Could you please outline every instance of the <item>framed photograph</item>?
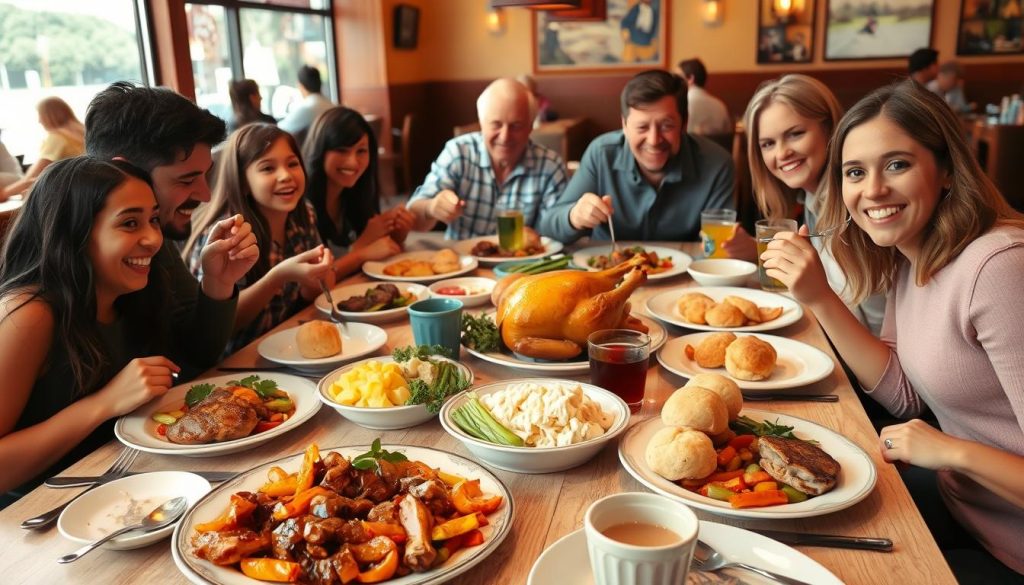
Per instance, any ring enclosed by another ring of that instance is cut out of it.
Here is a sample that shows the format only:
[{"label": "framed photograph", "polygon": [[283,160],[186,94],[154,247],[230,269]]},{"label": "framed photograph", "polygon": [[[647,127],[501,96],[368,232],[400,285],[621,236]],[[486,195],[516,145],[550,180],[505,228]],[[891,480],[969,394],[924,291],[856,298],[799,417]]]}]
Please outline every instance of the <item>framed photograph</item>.
[{"label": "framed photograph", "polygon": [[934,18],[934,0],[891,0],[885,3],[874,0],[827,0],[826,19],[825,60],[850,60],[896,58],[908,57],[915,49],[931,46]]},{"label": "framed photograph", "polygon": [[783,3],[778,0],[759,0],[757,64],[788,63],[807,63],[813,60],[813,40],[815,24],[815,0]]},{"label": "framed photograph", "polygon": [[668,44],[669,0],[606,0],[606,17],[603,21],[593,22],[551,20],[545,11],[534,11],[533,65],[535,73],[577,71],[633,71],[652,68],[667,68]]},{"label": "framed photograph", "polygon": [[414,6],[402,4],[399,4],[394,7],[393,16],[393,25],[394,35],[393,44],[395,48],[408,49],[416,49],[418,41],[418,26],[420,14],[420,9]]},{"label": "framed photograph", "polygon": [[958,31],[957,55],[974,55],[1017,54],[1024,53],[1024,44],[1022,44],[1022,8],[1019,0],[962,0]]}]

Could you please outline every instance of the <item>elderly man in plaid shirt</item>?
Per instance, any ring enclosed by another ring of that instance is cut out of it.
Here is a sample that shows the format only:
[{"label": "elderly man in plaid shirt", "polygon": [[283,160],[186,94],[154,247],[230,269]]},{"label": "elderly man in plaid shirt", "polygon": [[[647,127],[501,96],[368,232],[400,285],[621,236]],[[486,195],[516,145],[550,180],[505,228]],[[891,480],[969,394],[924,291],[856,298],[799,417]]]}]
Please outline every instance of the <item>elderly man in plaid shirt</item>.
[{"label": "elderly man in plaid shirt", "polygon": [[526,87],[512,79],[498,79],[490,84],[476,101],[481,131],[462,135],[448,141],[422,185],[413,194],[408,207],[416,216],[415,230],[429,230],[439,222],[447,224],[446,239],[463,239],[497,233],[496,209],[500,206],[514,205],[523,211],[525,225],[535,226],[542,208],[551,204],[566,186],[567,176],[562,159],[555,151],[534,143],[529,138],[536,107]]}]

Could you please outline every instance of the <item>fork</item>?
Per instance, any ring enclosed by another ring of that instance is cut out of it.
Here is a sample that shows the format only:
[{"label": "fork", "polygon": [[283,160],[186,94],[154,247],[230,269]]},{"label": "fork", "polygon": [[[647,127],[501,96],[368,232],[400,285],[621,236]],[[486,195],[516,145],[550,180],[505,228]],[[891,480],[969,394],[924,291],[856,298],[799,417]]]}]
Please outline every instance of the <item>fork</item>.
[{"label": "fork", "polygon": [[81,492],[65,503],[45,513],[26,520],[20,525],[22,529],[42,529],[50,526],[59,516],[66,507],[80,496],[110,480],[124,475],[131,467],[140,452],[133,448],[125,448],[101,477],[99,481]]},{"label": "fork", "polygon": [[[852,215],[844,222],[817,233],[809,234],[803,237],[809,238],[826,238],[832,236],[836,231],[845,227],[852,221]],[[764,243],[768,243],[773,240],[774,236],[769,237],[758,238],[757,242]]]},{"label": "fork", "polygon": [[608,226],[610,234],[612,244],[611,255],[618,251],[618,247],[614,230],[614,226],[613,217],[609,215],[608,222]]},{"label": "fork", "polygon": [[345,325],[345,320],[338,310],[334,302],[329,288],[322,279],[319,282],[321,289],[330,307],[330,311],[331,319],[338,324],[344,329]]},{"label": "fork", "polygon": [[739,568],[756,573],[762,576],[787,585],[811,585],[805,582],[740,562],[729,561],[719,552],[702,541],[698,540],[691,563],[691,567],[699,571],[712,572],[727,568]]}]

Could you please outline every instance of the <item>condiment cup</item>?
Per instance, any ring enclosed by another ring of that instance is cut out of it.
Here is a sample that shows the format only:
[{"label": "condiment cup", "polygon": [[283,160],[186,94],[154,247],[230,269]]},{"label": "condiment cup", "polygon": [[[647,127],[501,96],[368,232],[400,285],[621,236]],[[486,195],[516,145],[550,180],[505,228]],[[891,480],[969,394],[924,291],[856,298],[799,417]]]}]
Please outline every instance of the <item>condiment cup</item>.
[{"label": "condiment cup", "polygon": [[[596,585],[685,585],[699,530],[699,521],[690,508],[670,498],[650,493],[631,492],[609,495],[592,503],[585,514],[584,523],[588,551]],[[651,524],[670,530],[679,537],[677,542],[660,546],[640,546],[625,543],[606,536],[603,532],[614,526],[628,523]]]}]

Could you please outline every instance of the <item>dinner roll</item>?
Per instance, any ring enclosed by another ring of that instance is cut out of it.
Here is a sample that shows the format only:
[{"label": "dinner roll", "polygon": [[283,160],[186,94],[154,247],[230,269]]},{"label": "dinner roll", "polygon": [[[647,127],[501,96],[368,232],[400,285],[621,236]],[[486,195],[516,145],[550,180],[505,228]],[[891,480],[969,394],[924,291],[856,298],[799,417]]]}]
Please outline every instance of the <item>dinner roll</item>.
[{"label": "dinner roll", "polygon": [[746,318],[741,310],[733,305],[724,302],[715,305],[707,310],[704,315],[707,324],[714,327],[737,327],[742,326],[746,323]]},{"label": "dinner roll", "polygon": [[300,354],[306,359],[314,359],[328,357],[336,355],[342,351],[342,341],[338,329],[333,323],[317,320],[313,320],[299,326],[296,336],[296,340]]},{"label": "dinner roll", "polygon": [[741,310],[747,320],[758,324],[761,320],[761,316],[757,305],[747,299],[736,296],[725,296],[724,302],[732,305]]},{"label": "dinner roll", "polygon": [[704,388],[718,394],[726,404],[729,420],[733,421],[737,419],[743,406],[743,397],[740,388],[731,378],[715,373],[701,373],[692,377],[683,388],[696,386]]},{"label": "dinner roll", "polygon": [[725,362],[725,358],[726,348],[736,339],[736,335],[730,332],[716,332],[705,336],[697,346],[694,351],[694,359],[700,367],[707,368],[718,368],[723,366]]},{"label": "dinner roll", "polygon": [[738,379],[755,381],[769,378],[775,368],[777,357],[776,351],[772,345],[754,336],[744,336],[739,338],[727,347],[725,366],[730,375]]},{"label": "dinner roll", "polygon": [[712,435],[720,433],[728,427],[729,413],[724,400],[716,393],[708,389],[696,386],[679,388],[666,400],[661,413],[662,420],[666,425],[690,427],[699,431]]},{"label": "dinner roll", "polygon": [[646,448],[645,457],[648,466],[659,475],[673,481],[684,479],[699,479],[709,476],[717,467],[717,455],[711,440],[703,433],[692,429],[668,426],[661,429],[653,435]]},{"label": "dinner roll", "polygon": [[714,305],[715,301],[709,297],[701,293],[685,293],[677,302],[677,307],[680,313],[686,321],[696,324],[705,324],[705,314],[706,310]]}]

